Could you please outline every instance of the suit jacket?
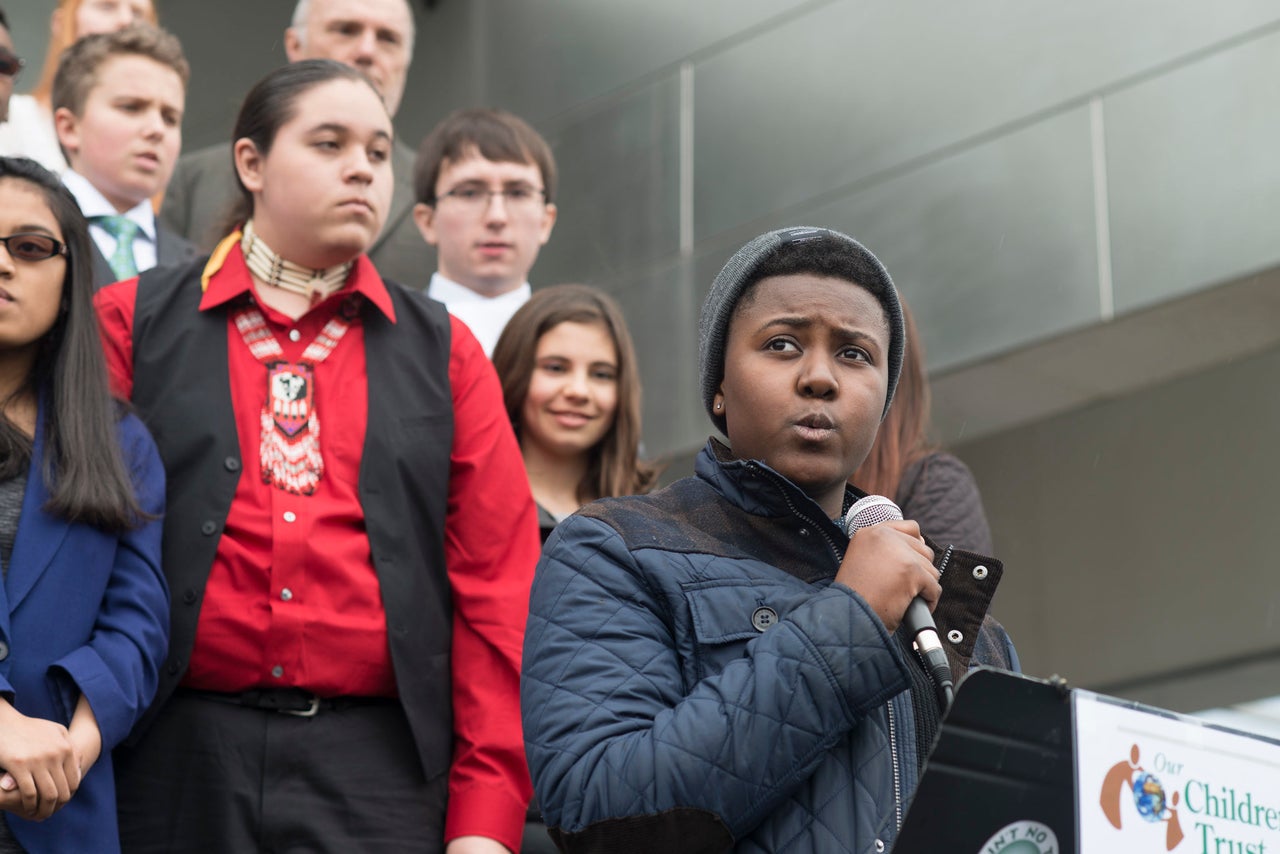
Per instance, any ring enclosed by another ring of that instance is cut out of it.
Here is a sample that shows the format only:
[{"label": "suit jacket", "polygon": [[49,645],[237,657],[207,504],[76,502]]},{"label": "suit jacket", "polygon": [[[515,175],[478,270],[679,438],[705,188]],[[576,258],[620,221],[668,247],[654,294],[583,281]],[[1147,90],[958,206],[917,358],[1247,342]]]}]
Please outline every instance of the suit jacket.
[{"label": "suit jacket", "polygon": [[[230,144],[219,144],[184,155],[179,159],[163,200],[159,218],[164,226],[194,242],[204,254],[210,252],[224,235],[224,221],[241,191],[233,171]],[[367,253],[382,277],[405,285],[414,290],[425,291],[435,266],[434,254],[417,229],[411,214],[415,202],[412,184],[415,153],[397,140],[392,153],[394,184],[391,208],[380,233]]]},{"label": "suit jacket", "polygon": [[[194,244],[180,235],[166,228],[157,221],[157,267],[176,265],[195,258],[199,252]],[[92,258],[93,286],[95,291],[118,280],[108,261],[97,245],[96,241],[91,240],[92,248]]]},{"label": "suit jacket", "polygon": [[151,701],[167,649],[169,599],[160,564],[161,525],[158,520],[164,509],[164,472],[156,447],[140,420],[129,414],[119,422],[119,439],[142,509],[155,518],[138,528],[115,534],[46,513],[49,492],[43,478],[45,413],[42,401],[26,490],[8,573],[0,592],[0,689],[22,713],[68,724],[80,694],[87,696],[102,733],[102,753],[67,806],[40,824],[6,814],[10,830],[28,852],[119,852],[111,749],[125,737]]}]

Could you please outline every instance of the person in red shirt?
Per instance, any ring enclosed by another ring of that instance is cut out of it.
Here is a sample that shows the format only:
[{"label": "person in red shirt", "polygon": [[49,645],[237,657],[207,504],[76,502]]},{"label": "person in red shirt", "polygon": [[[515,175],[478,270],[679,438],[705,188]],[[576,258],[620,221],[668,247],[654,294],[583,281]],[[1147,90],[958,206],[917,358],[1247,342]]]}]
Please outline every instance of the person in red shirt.
[{"label": "person in red shirt", "polygon": [[496,852],[518,849],[530,787],[519,721],[518,682],[529,586],[540,548],[535,510],[495,373],[474,337],[439,304],[381,277],[364,253],[376,238],[390,204],[392,127],[384,104],[361,73],[331,60],[306,60],[273,71],[250,91],[237,120],[232,151],[245,205],[240,224],[206,260],[116,283],[96,295],[112,382],[155,433],[168,476],[163,562],[172,592],[171,646],[155,703],[117,759],[121,833],[125,852],[263,851]]}]

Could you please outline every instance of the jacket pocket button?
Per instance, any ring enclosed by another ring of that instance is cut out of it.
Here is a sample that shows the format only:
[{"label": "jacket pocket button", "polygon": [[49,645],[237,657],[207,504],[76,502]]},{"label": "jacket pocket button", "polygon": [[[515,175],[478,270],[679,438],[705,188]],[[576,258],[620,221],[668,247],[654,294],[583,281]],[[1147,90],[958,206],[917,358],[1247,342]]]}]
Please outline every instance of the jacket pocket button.
[{"label": "jacket pocket button", "polygon": [[751,617],[752,624],[758,631],[763,632],[777,622],[778,616],[775,610],[767,606],[761,606],[754,611]]}]

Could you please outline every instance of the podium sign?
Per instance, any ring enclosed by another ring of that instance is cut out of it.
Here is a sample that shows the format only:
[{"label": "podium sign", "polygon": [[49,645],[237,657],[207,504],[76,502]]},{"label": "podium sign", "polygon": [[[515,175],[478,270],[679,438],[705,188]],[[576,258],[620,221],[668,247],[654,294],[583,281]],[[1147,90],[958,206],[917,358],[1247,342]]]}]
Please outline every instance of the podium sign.
[{"label": "podium sign", "polygon": [[1280,742],[1236,732],[1183,716],[1021,675],[981,668],[966,675],[945,718],[892,852],[898,854],[1280,854]]},{"label": "podium sign", "polygon": [[1072,692],[1076,740],[1079,850],[1083,852],[1150,852],[1184,854],[1280,854],[1280,743],[1227,730],[1193,719],[1077,690]]}]

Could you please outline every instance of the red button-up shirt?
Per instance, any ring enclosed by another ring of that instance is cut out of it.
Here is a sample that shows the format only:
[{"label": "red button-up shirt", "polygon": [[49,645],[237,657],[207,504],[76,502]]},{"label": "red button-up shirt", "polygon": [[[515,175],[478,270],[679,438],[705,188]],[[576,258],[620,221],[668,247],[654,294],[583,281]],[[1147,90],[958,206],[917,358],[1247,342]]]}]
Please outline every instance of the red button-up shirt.
[{"label": "red button-up shirt", "polygon": [[[384,614],[357,488],[367,417],[368,382],[362,325],[357,317],[333,352],[314,369],[314,400],[325,470],[313,495],[293,495],[263,482],[259,466],[260,418],[267,392],[267,368],[252,355],[231,319],[232,307],[255,301],[288,361],[295,361],[350,296],[368,301],[394,323],[394,309],[386,287],[367,258],[361,256],[346,286],[295,320],[262,304],[237,246],[209,279],[199,310],[227,312],[228,362],[233,408],[244,466],[208,579],[184,686],[230,692],[261,686],[296,686],[324,695],[396,695]],[[452,685],[456,750],[451,772],[446,838],[474,834],[498,839],[513,850],[519,847],[524,807],[531,791],[523,753],[518,694],[520,657],[531,579],[539,551],[536,517],[519,451],[507,420],[496,373],[468,329],[451,316],[450,380],[455,416],[445,540],[446,563],[453,594]],[[101,289],[96,300],[114,391],[128,400],[132,390],[132,332],[137,279]]]}]

